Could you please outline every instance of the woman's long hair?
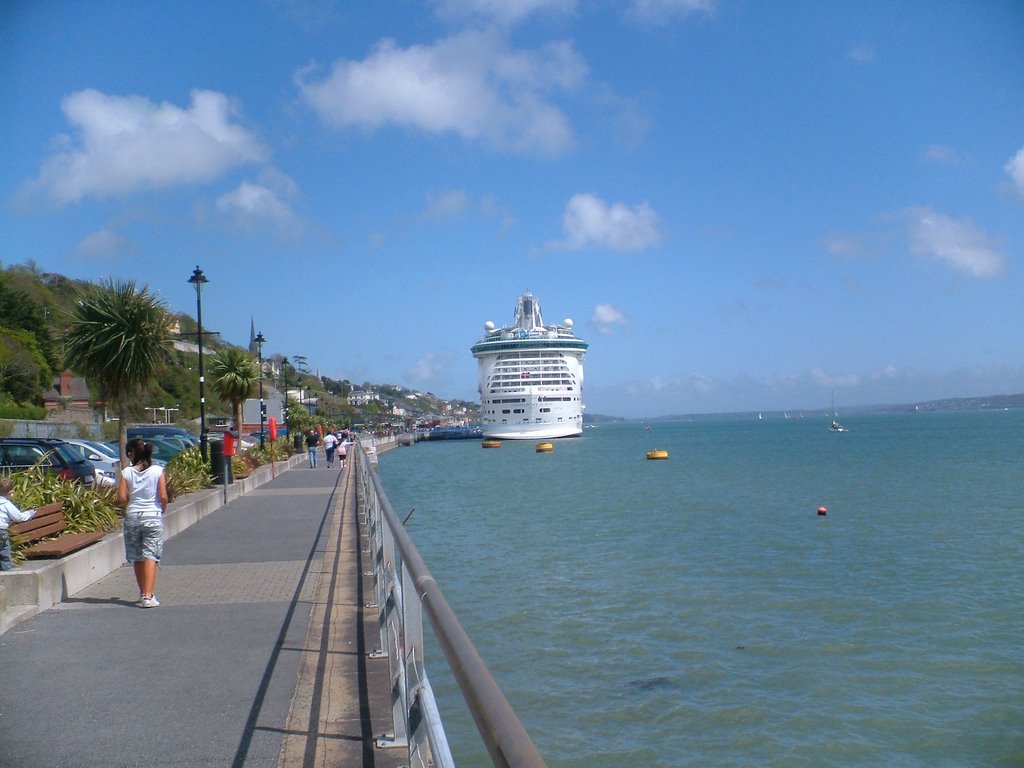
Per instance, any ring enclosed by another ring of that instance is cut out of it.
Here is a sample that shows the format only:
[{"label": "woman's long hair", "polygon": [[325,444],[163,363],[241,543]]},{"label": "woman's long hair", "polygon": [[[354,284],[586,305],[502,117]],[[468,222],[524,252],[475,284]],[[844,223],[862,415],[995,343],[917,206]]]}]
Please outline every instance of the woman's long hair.
[{"label": "woman's long hair", "polygon": [[132,465],[143,470],[148,469],[152,463],[152,445],[146,442],[141,438],[134,438],[127,443],[126,448],[126,453]]}]

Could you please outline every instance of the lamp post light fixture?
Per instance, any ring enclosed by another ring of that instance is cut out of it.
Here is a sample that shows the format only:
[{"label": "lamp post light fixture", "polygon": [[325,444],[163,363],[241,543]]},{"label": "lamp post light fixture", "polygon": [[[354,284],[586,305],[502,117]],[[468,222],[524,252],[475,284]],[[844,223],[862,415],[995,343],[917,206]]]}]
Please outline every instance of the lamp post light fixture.
[{"label": "lamp post light fixture", "polygon": [[[281,363],[281,370],[283,381],[283,400],[282,419],[287,430],[288,427],[287,412],[288,404],[287,365],[288,367],[289,362],[287,357],[283,357]],[[289,431],[289,433],[289,439],[291,436]]]},{"label": "lamp post light fixture", "polygon": [[209,282],[198,265],[187,282],[193,285],[196,291],[197,299],[197,321],[198,329],[197,334],[199,378],[200,412],[200,445],[202,458],[204,463],[208,461],[208,434],[206,426],[205,399],[205,385],[203,361],[203,338],[201,293],[203,284]]},{"label": "lamp post light fixture", "polygon": [[263,360],[262,353],[263,345],[266,340],[260,331],[253,340],[257,347],[259,363],[259,376],[260,426],[259,437],[261,451],[265,445],[264,426],[266,411],[264,401],[263,378]]}]

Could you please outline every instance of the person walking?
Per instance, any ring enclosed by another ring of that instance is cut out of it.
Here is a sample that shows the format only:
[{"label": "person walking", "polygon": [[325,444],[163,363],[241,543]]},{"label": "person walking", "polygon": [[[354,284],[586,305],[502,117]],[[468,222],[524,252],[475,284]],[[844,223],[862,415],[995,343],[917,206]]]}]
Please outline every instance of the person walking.
[{"label": "person walking", "polygon": [[323,445],[325,450],[326,460],[326,465],[329,469],[332,467],[337,443],[337,439],[334,433],[328,430],[323,438]]},{"label": "person walking", "polygon": [[309,464],[310,468],[317,468],[317,448],[320,442],[318,434],[315,429],[310,429],[306,437],[306,444],[308,452]]},{"label": "person walking", "polygon": [[123,527],[126,558],[132,564],[140,593],[138,606],[144,608],[158,607],[159,603],[154,592],[158,564],[162,556],[164,527],[163,518],[168,502],[166,483],[163,468],[152,463],[152,445],[144,442],[141,438],[135,438],[127,443],[126,454],[131,465],[122,471],[118,487],[117,500],[125,509]]},{"label": "person walking", "polygon": [[337,452],[339,458],[340,468],[344,470],[349,445],[351,445],[351,440],[347,436],[338,443]]},{"label": "person walking", "polygon": [[9,497],[14,485],[12,479],[8,476],[2,476],[0,480],[0,571],[8,571],[14,569],[9,528],[11,523],[25,522],[33,517],[35,513],[35,509],[21,510]]}]

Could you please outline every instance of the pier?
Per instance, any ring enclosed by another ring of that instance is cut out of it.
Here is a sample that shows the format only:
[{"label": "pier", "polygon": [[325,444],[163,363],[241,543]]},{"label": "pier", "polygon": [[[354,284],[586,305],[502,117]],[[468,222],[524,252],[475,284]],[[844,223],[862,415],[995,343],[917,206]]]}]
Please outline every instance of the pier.
[{"label": "pier", "polygon": [[[400,555],[387,531],[395,521],[370,464],[375,457],[358,450],[345,469],[309,468],[303,455],[278,464],[273,477],[266,467],[244,487],[214,488],[176,500],[169,506],[165,524],[168,534],[156,584],[159,608],[140,609],[132,569],[125,564],[119,532],[62,562],[29,563],[0,577],[0,665],[4,670],[4,695],[0,700],[0,766],[39,768],[63,766],[374,766],[451,765],[439,724],[422,668],[422,635],[414,652],[415,630],[395,627],[395,600],[408,593],[418,606],[420,596],[401,585],[430,576],[407,539],[399,541]],[[473,691],[481,680],[480,715],[499,724],[498,741],[487,745],[496,765],[543,766],[502,697],[484,667],[464,683]],[[430,616],[442,624],[442,641],[473,662],[454,616]],[[374,561],[399,560],[397,576],[375,576]],[[451,612],[433,584],[430,611]],[[396,682],[395,666],[423,677]],[[442,663],[434,674],[449,674]]]}]

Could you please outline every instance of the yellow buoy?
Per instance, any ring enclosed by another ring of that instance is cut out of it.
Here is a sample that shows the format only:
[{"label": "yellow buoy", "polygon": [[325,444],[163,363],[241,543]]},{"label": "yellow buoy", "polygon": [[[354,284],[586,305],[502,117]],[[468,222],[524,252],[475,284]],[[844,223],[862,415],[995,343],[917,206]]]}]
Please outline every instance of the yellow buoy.
[{"label": "yellow buoy", "polygon": [[549,453],[553,451],[553,447],[552,443],[548,442],[541,442],[536,444],[535,448],[536,452],[541,453]]},{"label": "yellow buoy", "polygon": [[669,458],[669,453],[667,450],[655,449],[656,450],[651,450],[646,453],[646,458],[649,460],[664,460]]},{"label": "yellow buoy", "polygon": [[502,441],[494,439],[487,439],[482,442],[482,448],[496,448],[501,447]]}]

